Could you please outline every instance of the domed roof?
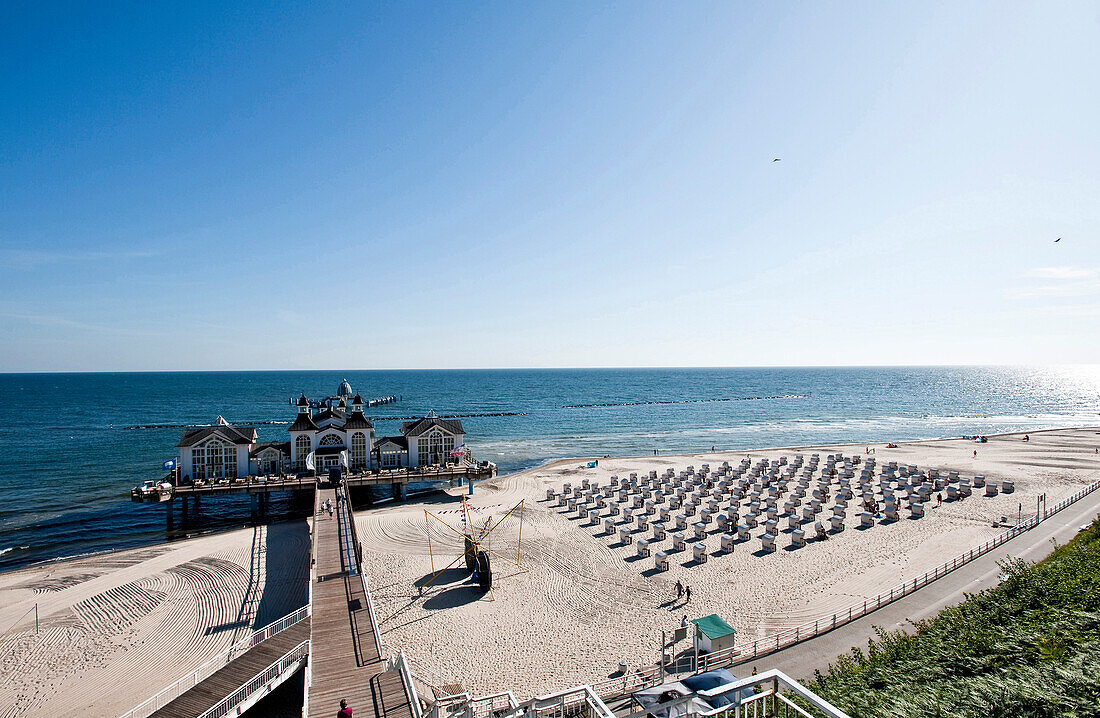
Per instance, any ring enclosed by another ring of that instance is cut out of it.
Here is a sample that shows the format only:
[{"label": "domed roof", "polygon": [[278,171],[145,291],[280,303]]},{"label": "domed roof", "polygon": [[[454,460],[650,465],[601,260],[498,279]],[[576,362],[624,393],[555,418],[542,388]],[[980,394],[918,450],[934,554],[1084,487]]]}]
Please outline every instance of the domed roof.
[{"label": "domed roof", "polygon": [[354,393],[350,384],[345,378],[340,384],[336,395],[343,397],[351,397]]}]

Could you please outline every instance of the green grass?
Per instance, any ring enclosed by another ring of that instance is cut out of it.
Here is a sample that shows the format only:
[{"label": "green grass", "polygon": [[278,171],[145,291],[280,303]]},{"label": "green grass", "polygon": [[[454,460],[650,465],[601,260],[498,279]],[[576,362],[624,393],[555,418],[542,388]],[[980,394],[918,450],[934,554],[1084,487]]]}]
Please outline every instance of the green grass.
[{"label": "green grass", "polygon": [[855,718],[906,716],[1008,718],[1057,716],[1100,718],[1100,516],[1097,522],[1037,565],[1014,559],[1001,565],[1008,578],[998,586],[968,597],[962,604],[946,609],[933,619],[919,623],[915,634],[880,631],[864,652],[857,649],[842,657],[823,674],[818,671],[808,687]]}]

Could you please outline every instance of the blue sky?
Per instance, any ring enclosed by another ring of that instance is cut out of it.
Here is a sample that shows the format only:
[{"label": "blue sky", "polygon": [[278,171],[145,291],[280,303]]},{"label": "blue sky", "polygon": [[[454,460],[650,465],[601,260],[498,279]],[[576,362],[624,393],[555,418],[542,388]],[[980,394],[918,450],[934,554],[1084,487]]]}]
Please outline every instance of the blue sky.
[{"label": "blue sky", "polygon": [[198,3],[4,3],[0,13],[0,371],[87,370],[929,364],[1100,362],[1100,41],[1100,8],[1085,2],[527,4],[270,3],[263,9]]}]

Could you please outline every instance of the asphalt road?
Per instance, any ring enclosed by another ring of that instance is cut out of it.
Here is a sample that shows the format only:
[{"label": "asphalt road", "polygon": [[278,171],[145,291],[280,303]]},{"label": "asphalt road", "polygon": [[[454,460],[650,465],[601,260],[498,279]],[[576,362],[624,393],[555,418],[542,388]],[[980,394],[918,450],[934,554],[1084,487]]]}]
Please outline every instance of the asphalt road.
[{"label": "asphalt road", "polygon": [[868,639],[875,637],[874,626],[880,626],[888,630],[912,630],[912,622],[931,617],[946,607],[962,602],[968,593],[974,593],[997,584],[1001,573],[998,563],[1007,557],[1014,557],[1036,562],[1049,555],[1054,550],[1054,542],[1065,544],[1078,532],[1081,526],[1092,522],[1100,512],[1100,489],[1043,521],[1039,525],[915,592],[868,615],[822,635],[732,668],[735,675],[747,674],[754,665],[759,671],[776,668],[799,680],[812,678],[814,670],[823,670],[841,654],[848,653],[852,647],[866,648]]}]

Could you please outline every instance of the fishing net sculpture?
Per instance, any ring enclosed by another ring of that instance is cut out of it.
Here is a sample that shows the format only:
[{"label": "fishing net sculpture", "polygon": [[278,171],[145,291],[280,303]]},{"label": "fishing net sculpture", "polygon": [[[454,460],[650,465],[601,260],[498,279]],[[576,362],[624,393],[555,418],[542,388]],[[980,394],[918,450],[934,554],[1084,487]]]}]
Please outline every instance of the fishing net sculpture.
[{"label": "fishing net sculpture", "polygon": [[[461,526],[457,527],[430,511],[425,510],[426,533],[432,568],[431,578],[423,587],[429,586],[445,571],[461,561],[484,593],[488,593],[493,600],[492,588],[493,578],[491,556],[507,562],[526,572],[527,568],[520,563],[521,558],[522,525],[524,501],[520,501],[495,522],[491,516],[479,522],[480,509],[471,506],[463,496],[460,512]],[[448,531],[462,538],[463,553],[442,568],[436,571],[431,534],[432,525],[441,525]],[[519,529],[516,540],[514,560],[492,549],[490,540],[492,534],[510,521],[518,521]]]}]

